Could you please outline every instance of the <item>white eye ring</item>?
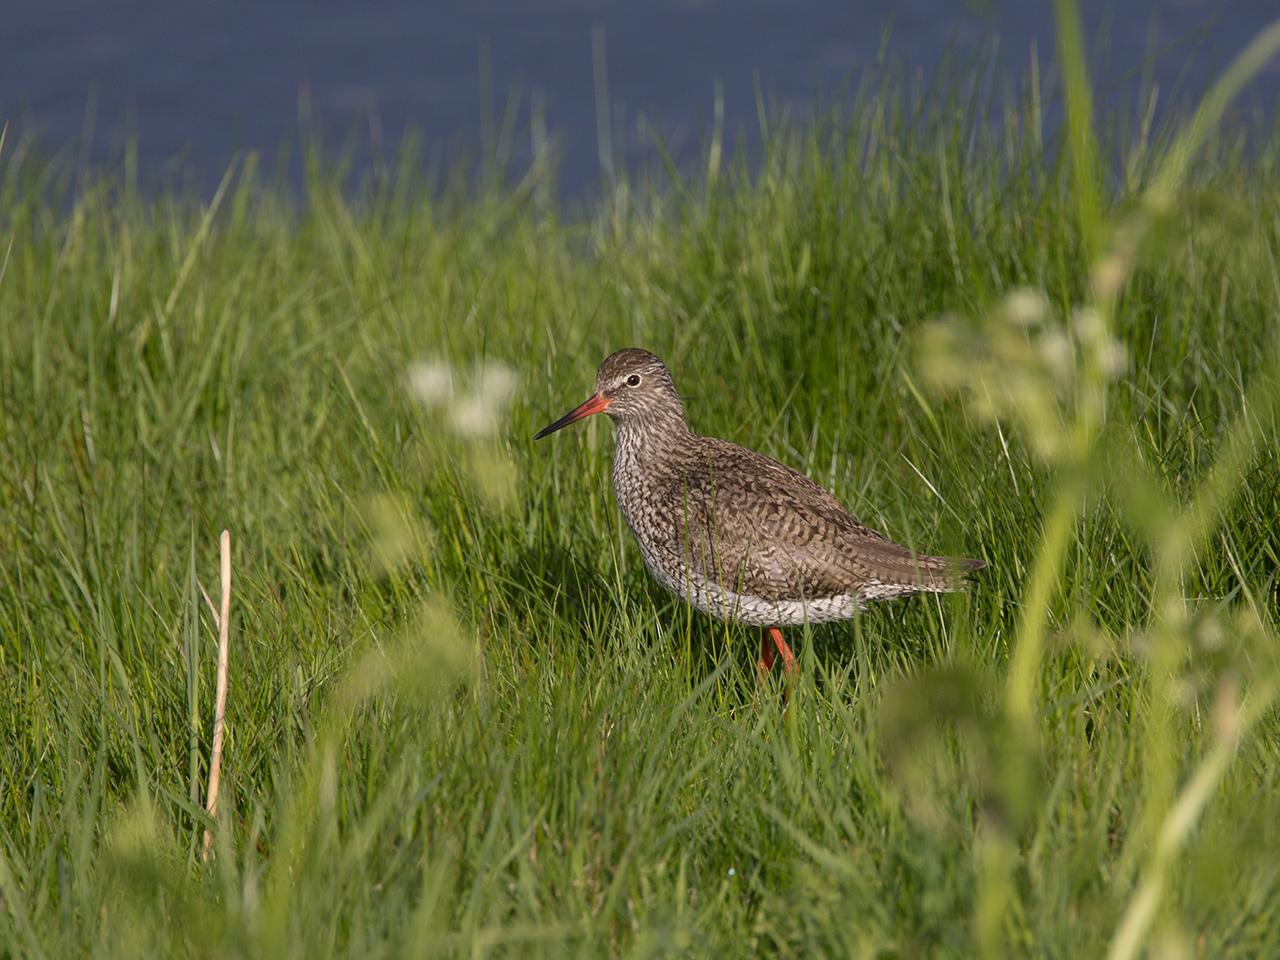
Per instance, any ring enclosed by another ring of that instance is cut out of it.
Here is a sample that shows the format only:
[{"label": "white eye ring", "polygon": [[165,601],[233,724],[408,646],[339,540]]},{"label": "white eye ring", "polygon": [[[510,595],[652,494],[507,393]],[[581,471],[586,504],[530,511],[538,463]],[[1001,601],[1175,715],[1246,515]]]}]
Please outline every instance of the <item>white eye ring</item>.
[{"label": "white eye ring", "polygon": [[626,382],[628,386],[635,387],[641,384],[641,377],[637,374],[633,374],[628,377]]}]

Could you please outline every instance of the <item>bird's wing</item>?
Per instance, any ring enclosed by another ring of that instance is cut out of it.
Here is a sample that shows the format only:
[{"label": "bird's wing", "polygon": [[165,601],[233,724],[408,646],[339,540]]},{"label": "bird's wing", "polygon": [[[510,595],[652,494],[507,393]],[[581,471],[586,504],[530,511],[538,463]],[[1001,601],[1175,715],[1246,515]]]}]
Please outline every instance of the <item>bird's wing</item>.
[{"label": "bird's wing", "polygon": [[674,513],[685,521],[677,533],[681,550],[695,570],[730,589],[772,600],[842,596],[877,586],[905,589],[945,589],[952,584],[952,561],[917,555],[857,521],[832,495],[809,478],[776,461],[726,441],[706,438],[690,457],[671,495],[679,499]]}]

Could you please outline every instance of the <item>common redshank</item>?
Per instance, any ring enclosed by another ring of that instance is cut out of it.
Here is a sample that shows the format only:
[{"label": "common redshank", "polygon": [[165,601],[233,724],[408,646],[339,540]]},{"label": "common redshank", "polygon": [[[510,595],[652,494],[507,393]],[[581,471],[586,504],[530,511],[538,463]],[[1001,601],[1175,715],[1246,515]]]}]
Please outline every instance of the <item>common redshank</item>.
[{"label": "common redshank", "polygon": [[787,674],[796,670],[796,659],[780,627],[848,619],[866,602],[919,593],[943,593],[962,588],[965,573],[985,566],[981,560],[921,555],[901,546],[857,521],[823,486],[781,463],[728,441],[694,434],[687,425],[684,407],[667,367],[658,357],[642,349],[626,348],[611,354],[600,364],[592,397],[537,433],[537,440],[591,415],[605,412],[616,425],[616,447],[612,475],[617,503],[640,548],[647,568],[662,585],[712,617],[761,628],[760,671],[766,674],[779,654]]}]

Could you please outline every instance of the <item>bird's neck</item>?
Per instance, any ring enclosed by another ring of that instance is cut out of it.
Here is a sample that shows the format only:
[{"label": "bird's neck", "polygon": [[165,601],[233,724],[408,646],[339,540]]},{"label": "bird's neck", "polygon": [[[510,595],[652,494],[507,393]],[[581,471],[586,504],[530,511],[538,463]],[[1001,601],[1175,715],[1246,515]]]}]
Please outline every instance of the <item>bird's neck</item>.
[{"label": "bird's neck", "polygon": [[654,491],[685,461],[693,436],[682,417],[676,421],[658,424],[647,421],[630,421],[618,424],[612,474],[613,485],[618,504],[629,526],[640,536],[645,527],[644,516],[651,510]]},{"label": "bird's neck", "polygon": [[647,457],[678,447],[687,442],[691,434],[681,409],[657,412],[643,417],[631,418],[617,423],[617,443],[619,451],[631,457]]}]

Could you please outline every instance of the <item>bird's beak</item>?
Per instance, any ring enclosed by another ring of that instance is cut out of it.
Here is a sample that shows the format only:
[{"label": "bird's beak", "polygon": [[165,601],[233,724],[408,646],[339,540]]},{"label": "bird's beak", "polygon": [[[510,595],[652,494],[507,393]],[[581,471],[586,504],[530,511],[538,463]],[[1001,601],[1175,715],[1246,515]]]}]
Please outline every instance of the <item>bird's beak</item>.
[{"label": "bird's beak", "polygon": [[597,393],[583,403],[541,430],[535,436],[535,440],[540,439],[586,417],[604,411],[612,401],[601,394]]}]

